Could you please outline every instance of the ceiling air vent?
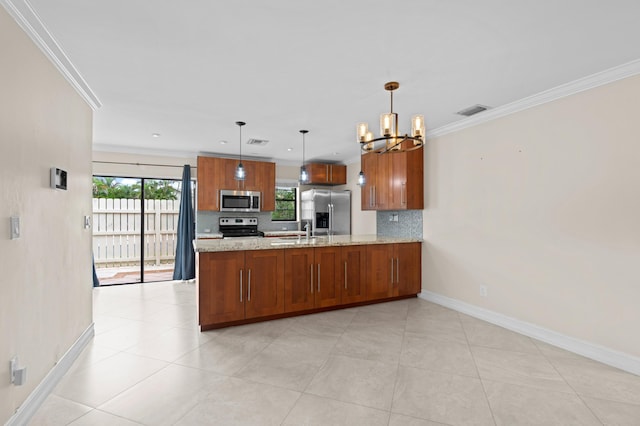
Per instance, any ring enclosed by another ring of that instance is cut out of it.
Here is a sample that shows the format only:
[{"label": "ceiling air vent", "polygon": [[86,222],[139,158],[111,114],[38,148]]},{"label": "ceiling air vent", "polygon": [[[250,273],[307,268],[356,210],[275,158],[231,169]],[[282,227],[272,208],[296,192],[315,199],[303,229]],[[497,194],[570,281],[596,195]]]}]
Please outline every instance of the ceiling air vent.
[{"label": "ceiling air vent", "polygon": [[269,143],[269,141],[268,140],[264,140],[251,138],[247,142],[248,145],[261,146],[263,146]]},{"label": "ceiling air vent", "polygon": [[490,107],[478,104],[472,106],[457,112],[456,114],[468,117],[484,111],[489,109]]}]

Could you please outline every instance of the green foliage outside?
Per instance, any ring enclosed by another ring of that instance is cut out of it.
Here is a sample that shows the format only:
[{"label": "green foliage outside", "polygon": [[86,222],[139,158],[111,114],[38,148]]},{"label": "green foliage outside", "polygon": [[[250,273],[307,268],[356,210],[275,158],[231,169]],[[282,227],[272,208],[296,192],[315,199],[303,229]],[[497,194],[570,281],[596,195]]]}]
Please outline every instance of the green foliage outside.
[{"label": "green foliage outside", "polygon": [[[93,177],[93,198],[100,198],[125,199],[140,199],[141,191],[141,186],[139,183],[131,184],[124,184],[116,178],[110,177]],[[172,186],[170,181],[145,179],[144,191],[145,199],[151,199],[174,200],[178,199],[179,193],[177,189]]]},{"label": "green foliage outside", "polygon": [[276,207],[272,214],[272,220],[277,221],[296,221],[296,188],[276,188]]}]

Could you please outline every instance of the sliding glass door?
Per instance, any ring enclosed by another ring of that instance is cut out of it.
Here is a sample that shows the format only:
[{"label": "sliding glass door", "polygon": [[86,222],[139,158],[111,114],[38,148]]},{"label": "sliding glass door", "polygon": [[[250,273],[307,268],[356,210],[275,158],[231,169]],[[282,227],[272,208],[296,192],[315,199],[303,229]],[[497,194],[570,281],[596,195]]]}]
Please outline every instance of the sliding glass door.
[{"label": "sliding glass door", "polygon": [[100,285],[109,285],[172,280],[177,238],[177,227],[181,192],[181,180],[93,176],[93,247],[96,270]]}]

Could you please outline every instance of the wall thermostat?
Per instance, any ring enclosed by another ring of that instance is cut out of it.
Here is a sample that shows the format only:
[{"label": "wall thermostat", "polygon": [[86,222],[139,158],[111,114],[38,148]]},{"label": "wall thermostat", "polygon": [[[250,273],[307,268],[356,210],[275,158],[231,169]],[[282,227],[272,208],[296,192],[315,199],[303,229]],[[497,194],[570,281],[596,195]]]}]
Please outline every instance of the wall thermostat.
[{"label": "wall thermostat", "polygon": [[50,171],[50,185],[52,189],[58,189],[67,190],[67,172],[61,169],[56,168],[52,167]]}]

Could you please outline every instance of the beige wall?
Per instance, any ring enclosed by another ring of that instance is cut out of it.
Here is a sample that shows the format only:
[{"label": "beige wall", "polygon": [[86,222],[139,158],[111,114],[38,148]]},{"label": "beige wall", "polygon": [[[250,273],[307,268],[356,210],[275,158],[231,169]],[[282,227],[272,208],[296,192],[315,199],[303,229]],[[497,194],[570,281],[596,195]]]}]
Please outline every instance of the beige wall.
[{"label": "beige wall", "polygon": [[[0,7],[0,127],[0,314],[0,423],[4,424],[77,339],[92,323],[91,231],[83,229],[83,215],[91,215],[91,141],[92,111],[7,13],[4,8]],[[27,367],[27,383],[19,387],[9,384],[9,359],[17,354],[21,365]],[[49,189],[49,171],[52,166],[68,171],[68,191]],[[20,217],[22,236],[16,240],[9,240],[9,218],[12,214]]]},{"label": "beige wall", "polygon": [[[640,288],[640,149],[638,118],[640,111],[640,76],[635,76],[464,130],[428,141],[425,154],[426,206],[424,213],[423,288],[456,299],[634,356],[640,356],[640,341],[638,337]],[[488,286],[488,298],[479,297],[479,285]]]},{"label": "beige wall", "polygon": [[361,208],[361,189],[357,184],[358,175],[361,169],[360,162],[351,164],[347,164],[347,184],[342,188],[351,190],[352,197],[351,201],[352,219],[352,229],[351,233],[354,235],[376,235],[376,211],[363,211]]}]

